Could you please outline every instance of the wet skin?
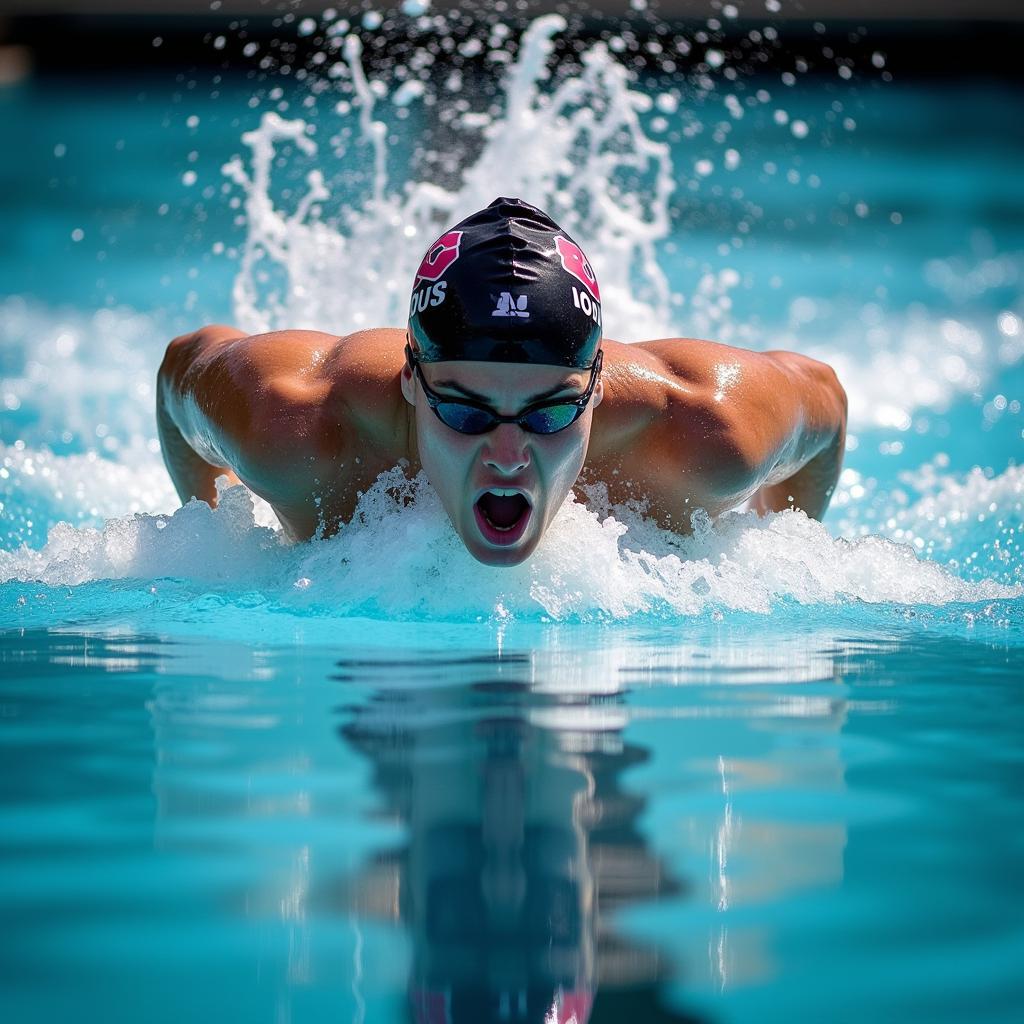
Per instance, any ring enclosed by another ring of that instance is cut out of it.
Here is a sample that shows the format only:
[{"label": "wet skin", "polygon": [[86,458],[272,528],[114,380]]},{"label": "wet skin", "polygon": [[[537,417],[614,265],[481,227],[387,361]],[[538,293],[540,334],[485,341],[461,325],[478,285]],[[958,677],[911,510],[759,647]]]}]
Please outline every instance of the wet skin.
[{"label": "wet skin", "polygon": [[[748,501],[761,512],[797,506],[816,518],[824,513],[839,473],[845,437],[846,398],[828,365],[787,352],[755,353],[710,342],[675,338],[628,345],[604,341],[604,368],[584,416],[556,435],[531,434],[510,423],[480,435],[461,435],[436,418],[404,357],[405,331],[381,328],[340,337],[312,331],[287,331],[249,337],[231,327],[211,326],[172,341],[158,374],[157,417],[164,458],[181,500],[197,497],[215,504],[217,476],[244,483],[273,507],[291,539],[331,534],[352,516],[358,497],[383,472],[402,462],[411,476],[423,469],[467,548],[479,561],[494,565],[517,565],[531,554],[570,490],[580,484],[604,483],[612,502],[640,501],[661,526],[685,533],[696,508],[715,516]],[[477,396],[503,415],[519,413],[541,392],[555,398],[579,396],[586,388],[590,373],[549,366],[451,361],[422,366],[429,388],[451,398]],[[528,506],[512,529],[496,529],[485,513],[497,504],[487,491],[516,492],[511,501]]]}]

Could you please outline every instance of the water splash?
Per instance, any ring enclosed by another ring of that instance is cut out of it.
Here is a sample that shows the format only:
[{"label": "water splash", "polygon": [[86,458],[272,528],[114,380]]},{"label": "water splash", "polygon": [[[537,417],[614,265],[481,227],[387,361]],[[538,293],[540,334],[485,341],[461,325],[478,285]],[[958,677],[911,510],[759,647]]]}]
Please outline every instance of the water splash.
[{"label": "water splash", "polygon": [[361,500],[352,523],[333,538],[287,547],[278,532],[256,524],[249,494],[242,486],[223,490],[217,510],[195,500],[170,516],[137,515],[109,520],[102,530],[55,526],[44,549],[0,553],[0,581],[37,581],[52,586],[74,586],[100,579],[185,580],[197,596],[217,587],[232,593],[256,593],[259,600],[304,614],[462,621],[509,619],[580,622],[686,618],[725,610],[765,614],[787,604],[832,605],[854,602],[931,605],[1019,598],[1024,592],[1020,585],[964,581],[932,561],[918,559],[913,547],[875,536],[850,540],[833,538],[822,524],[790,511],[760,519],[750,512],[726,515],[715,528],[697,517],[693,536],[682,537],[662,531],[623,507],[605,517],[570,498],[556,517],[533,558],[512,569],[483,566],[472,559],[453,530],[436,496],[422,476],[410,482],[398,468],[383,475]]},{"label": "water splash", "polygon": [[[126,309],[64,315],[11,299],[0,306],[0,334],[5,339],[4,436],[18,439],[0,449],[1,511],[6,533],[0,557],[4,610],[22,622],[20,601],[36,586],[91,589],[110,579],[159,608],[177,593],[188,615],[217,602],[240,602],[313,617],[367,615],[397,619],[604,621],[684,620],[730,613],[777,614],[787,607],[941,606],[1010,600],[1020,612],[1021,471],[952,477],[942,469],[875,490],[852,468],[835,502],[840,540],[801,516],[732,516],[685,539],[664,534],[628,510],[565,505],[535,559],[513,570],[488,570],[469,559],[428,486],[390,479],[368,492],[353,525],[328,542],[283,546],[270,508],[240,490],[229,492],[216,512],[197,502],[180,509],[157,452],[150,388],[167,334],[152,318]],[[429,101],[431,86],[415,76],[384,82],[367,77],[355,35],[338,41],[355,115],[350,119],[370,158],[372,186],[365,202],[352,207],[319,165],[318,123],[268,113],[243,140],[251,155],[230,161],[224,171],[241,191],[248,226],[234,296],[239,323],[252,330],[301,325],[340,331],[404,320],[407,288],[422,249],[438,229],[504,192],[523,195],[550,209],[590,250],[608,295],[609,332],[627,340],[684,332],[752,340],[731,312],[730,294],[744,282],[729,266],[700,268],[691,295],[673,295],[657,254],[670,233],[669,201],[675,187],[695,183],[674,170],[669,146],[652,138],[651,117],[675,114],[676,100],[652,99],[611,45],[597,44],[581,55],[578,74],[552,77],[552,47],[565,22],[553,15],[533,23],[505,72],[503,96],[484,114],[463,106],[459,122],[478,142],[458,179],[445,186],[401,171],[384,126],[392,114]],[[850,391],[853,427],[907,430],[916,410],[940,410],[981,390],[1024,356],[1019,296],[981,323],[942,305],[902,316],[872,304],[836,335],[820,299],[791,295],[789,326],[757,336],[757,344],[806,350],[836,364]],[[1018,285],[1020,258],[988,256],[974,269],[932,260],[926,278],[953,303]],[[299,167],[306,172],[301,194],[284,202],[277,177]],[[411,487],[409,504],[396,504],[396,489]],[[466,584],[455,591],[444,583],[454,575]],[[684,99],[680,116],[696,122]]]},{"label": "water splash", "polygon": [[389,182],[384,124],[373,116],[377,97],[359,63],[360,45],[354,35],[345,41],[344,56],[350,69],[361,132],[373,149],[373,194],[361,209],[343,209],[335,226],[323,219],[324,204],[332,198],[319,169],[308,171],[306,192],[291,213],[273,204],[271,176],[282,145],[294,144],[308,157],[317,152],[306,122],[265,114],[258,128],[242,137],[250,151],[249,166],[239,157],[229,162],[223,170],[243,190],[247,229],[234,296],[237,321],[252,332],[291,327],[311,327],[339,332],[406,321],[409,289],[423,250],[442,229],[501,195],[530,197],[577,237],[593,256],[609,309],[608,334],[628,340],[665,335],[671,322],[671,293],[655,249],[669,232],[668,199],[675,185],[668,147],[647,137],[640,119],[653,100],[631,84],[629,73],[600,42],[584,53],[581,73],[551,87],[547,82],[554,35],[566,28],[563,17],[552,15],[536,19],[522,37],[517,61],[507,70],[504,109],[499,115],[474,115],[483,148],[452,191],[430,181],[408,181],[397,189]]},{"label": "water splash", "polygon": [[17,439],[34,447],[43,445],[63,451],[84,452],[92,448],[108,459],[128,450],[132,462],[148,447],[150,458],[158,452],[153,424],[154,384],[159,345],[170,340],[153,316],[122,307],[86,314],[76,310],[50,310],[17,296],[0,300],[0,364],[4,369],[0,388],[0,427],[4,438]]}]

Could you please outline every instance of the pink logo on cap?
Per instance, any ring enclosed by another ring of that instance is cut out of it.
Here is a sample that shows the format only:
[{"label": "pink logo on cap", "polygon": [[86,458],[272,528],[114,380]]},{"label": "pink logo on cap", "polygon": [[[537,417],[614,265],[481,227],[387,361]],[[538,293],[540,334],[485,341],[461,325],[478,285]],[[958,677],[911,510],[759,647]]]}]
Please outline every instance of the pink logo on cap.
[{"label": "pink logo on cap", "polygon": [[453,263],[458,259],[463,231],[448,231],[439,238],[427,251],[421,262],[417,272],[414,287],[422,280],[433,281],[439,280]]},{"label": "pink logo on cap", "polygon": [[587,290],[594,299],[600,301],[600,292],[595,273],[586,257],[580,248],[568,239],[560,235],[554,240],[564,269],[580,282]]}]

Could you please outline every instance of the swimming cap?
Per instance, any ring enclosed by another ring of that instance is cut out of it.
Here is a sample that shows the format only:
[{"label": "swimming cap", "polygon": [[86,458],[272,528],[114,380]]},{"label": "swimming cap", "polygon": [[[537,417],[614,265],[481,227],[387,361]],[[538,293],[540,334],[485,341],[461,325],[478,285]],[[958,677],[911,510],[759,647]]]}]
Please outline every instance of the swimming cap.
[{"label": "swimming cap", "polygon": [[429,248],[418,268],[410,304],[409,331],[412,350],[420,361],[473,360],[556,365],[583,369],[592,366],[601,341],[600,290],[591,265],[578,245],[542,211],[516,198],[499,198],[441,235]]}]

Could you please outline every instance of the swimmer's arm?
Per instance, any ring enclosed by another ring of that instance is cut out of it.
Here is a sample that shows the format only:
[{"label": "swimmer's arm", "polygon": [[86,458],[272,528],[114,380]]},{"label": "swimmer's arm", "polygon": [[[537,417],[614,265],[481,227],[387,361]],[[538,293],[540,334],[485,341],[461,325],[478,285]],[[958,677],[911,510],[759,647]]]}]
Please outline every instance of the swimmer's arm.
[{"label": "swimmer's arm", "polygon": [[845,445],[847,410],[846,393],[831,367],[814,359],[788,352],[767,352],[763,357],[771,363],[765,369],[760,417],[752,416],[760,435],[755,442],[755,452],[760,444],[764,478],[750,500],[751,508],[763,514],[793,508],[803,510],[810,518],[821,519],[824,515],[840,475]]},{"label": "swimmer's arm", "polygon": [[163,458],[180,499],[184,503],[194,497],[216,506],[215,479],[226,475],[230,484],[240,483],[239,478],[231,467],[234,460],[225,449],[226,432],[222,420],[238,419],[237,400],[234,414],[229,410],[235,390],[223,375],[217,380],[216,354],[226,344],[245,337],[244,333],[228,327],[215,326],[173,339],[168,347],[158,373],[156,393],[156,419]]}]

